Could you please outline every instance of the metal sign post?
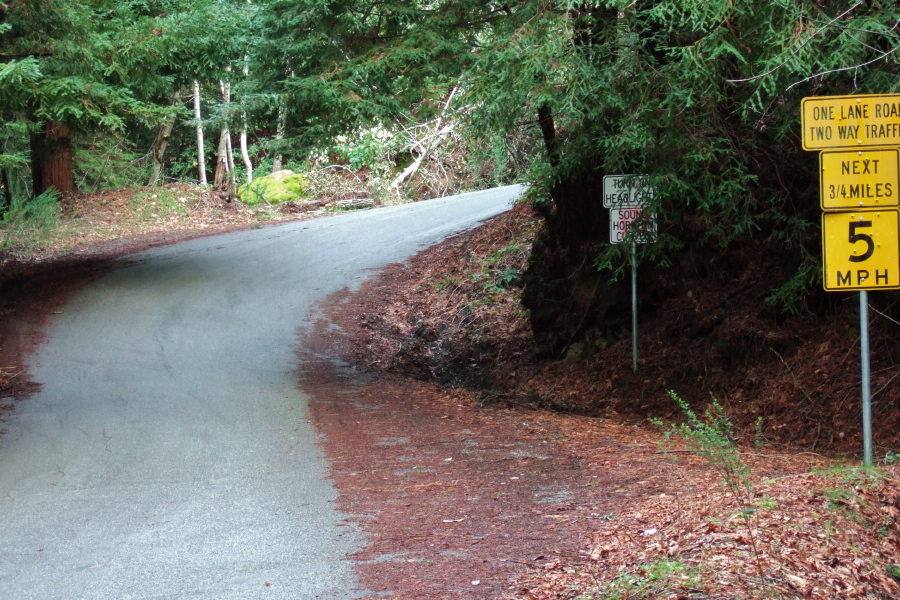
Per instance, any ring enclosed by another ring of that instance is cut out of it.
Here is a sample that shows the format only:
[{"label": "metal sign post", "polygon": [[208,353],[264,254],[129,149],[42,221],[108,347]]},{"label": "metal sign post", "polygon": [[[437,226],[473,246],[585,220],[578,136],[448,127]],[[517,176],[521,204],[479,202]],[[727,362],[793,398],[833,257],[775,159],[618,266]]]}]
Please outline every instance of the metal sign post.
[{"label": "metal sign post", "polygon": [[632,343],[633,365],[633,372],[637,372],[638,366],[638,329],[637,306],[637,262],[636,243],[631,243],[632,289]]},{"label": "metal sign post", "polygon": [[[654,197],[654,189],[647,184],[647,178],[643,176],[623,175],[606,175],[603,181],[603,205],[610,210],[610,244],[622,243],[628,238],[631,242],[632,298],[632,344],[633,372],[638,371],[637,265],[637,243],[651,243],[656,240],[657,224],[655,215],[643,212],[646,205],[646,201]],[[639,231],[631,231],[633,223],[638,223]],[[626,185],[626,181],[630,181],[632,185]]]},{"label": "metal sign post", "polygon": [[827,150],[820,153],[820,202],[822,210],[823,285],[826,291],[860,290],[861,381],[864,464],[869,469],[873,464],[873,455],[868,290],[900,288],[900,213],[897,209],[900,182],[900,94],[812,97],[803,99],[801,106],[802,143],[805,150]]},{"label": "metal sign post", "polygon": [[868,293],[866,289],[859,292],[860,298],[861,369],[862,379],[862,410],[864,453],[864,466],[870,468],[873,464],[873,448],[871,414],[870,355],[868,305]]}]

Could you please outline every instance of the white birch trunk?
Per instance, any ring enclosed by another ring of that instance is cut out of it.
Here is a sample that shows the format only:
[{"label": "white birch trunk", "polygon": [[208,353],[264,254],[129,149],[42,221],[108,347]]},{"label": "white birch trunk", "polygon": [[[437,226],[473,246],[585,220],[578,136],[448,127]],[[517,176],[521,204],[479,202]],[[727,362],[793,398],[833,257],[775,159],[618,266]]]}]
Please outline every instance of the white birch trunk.
[{"label": "white birch trunk", "polygon": [[[253,169],[248,150],[247,133],[247,116],[243,98],[241,100],[242,111],[241,109],[242,129],[240,139],[241,152],[247,176],[246,175],[247,183],[253,182]],[[249,56],[245,54],[244,61],[243,74],[246,80],[249,74]]]},{"label": "white birch trunk", "polygon": [[227,148],[226,155],[228,162],[229,171],[231,183],[235,183],[235,166],[233,154],[233,147],[230,135],[226,140]]},{"label": "white birch trunk", "polygon": [[207,185],[205,158],[204,153],[204,143],[202,119],[201,109],[200,88],[199,81],[195,79],[193,83],[194,85],[194,107],[196,123],[197,146],[198,154],[198,166],[200,185]]}]

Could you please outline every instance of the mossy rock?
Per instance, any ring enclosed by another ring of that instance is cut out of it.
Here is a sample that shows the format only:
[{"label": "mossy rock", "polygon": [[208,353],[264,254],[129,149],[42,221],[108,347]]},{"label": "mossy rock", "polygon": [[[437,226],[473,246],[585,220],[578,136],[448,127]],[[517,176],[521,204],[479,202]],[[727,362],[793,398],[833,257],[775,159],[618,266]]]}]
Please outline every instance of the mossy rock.
[{"label": "mossy rock", "polygon": [[282,170],[267,176],[255,179],[250,183],[242,185],[238,190],[238,197],[243,203],[251,206],[264,202],[271,204],[278,204],[290,201],[302,200],[309,186],[308,180],[303,176],[288,170]]}]

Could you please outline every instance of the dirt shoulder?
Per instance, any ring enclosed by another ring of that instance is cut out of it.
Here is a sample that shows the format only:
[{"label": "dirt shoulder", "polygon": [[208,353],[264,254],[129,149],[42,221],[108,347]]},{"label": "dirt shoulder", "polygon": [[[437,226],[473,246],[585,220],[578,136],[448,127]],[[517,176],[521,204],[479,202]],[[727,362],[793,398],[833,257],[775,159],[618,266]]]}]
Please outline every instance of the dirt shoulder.
[{"label": "dirt shoulder", "polygon": [[[425,252],[404,265],[393,265],[355,294],[330,301],[316,329],[306,334],[302,386],[311,396],[311,417],[321,432],[342,507],[368,536],[370,544],[357,555],[362,583],[368,589],[397,598],[892,598],[900,596],[900,518],[900,468],[888,465],[870,474],[826,456],[764,441],[710,463],[678,441],[666,446],[663,431],[621,407],[660,406],[659,401],[639,395],[664,384],[649,376],[641,388],[632,377],[613,377],[592,359],[547,363],[535,358],[528,340],[526,316],[516,306],[513,271],[524,266],[530,217],[522,209]],[[692,293],[689,303],[708,301]]]}]

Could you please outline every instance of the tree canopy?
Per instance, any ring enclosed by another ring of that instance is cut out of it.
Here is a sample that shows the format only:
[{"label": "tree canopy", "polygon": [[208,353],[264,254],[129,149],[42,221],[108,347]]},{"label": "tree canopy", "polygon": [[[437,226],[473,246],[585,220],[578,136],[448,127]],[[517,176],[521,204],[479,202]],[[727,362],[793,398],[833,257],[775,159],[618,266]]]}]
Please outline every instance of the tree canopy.
[{"label": "tree canopy", "polygon": [[[567,252],[571,263],[588,263],[614,276],[623,263],[622,248],[602,243],[609,219],[598,203],[603,174],[647,174],[656,192],[653,209],[661,222],[659,242],[641,248],[646,258],[665,265],[680,248],[697,243],[721,248],[750,239],[785,250],[790,269],[772,296],[788,310],[801,310],[804,294],[818,279],[815,158],[799,149],[799,103],[803,96],[895,92],[900,10],[894,2],[833,0],[774,0],[760,3],[725,0],[414,0],[204,0],[190,3],[179,0],[26,0],[0,3],[0,111],[4,136],[0,167],[5,175],[41,160],[35,140],[59,144],[59,126],[89,135],[121,134],[138,153],[145,150],[157,125],[176,114],[185,123],[187,112],[171,99],[197,80],[204,90],[208,118],[224,123],[248,122],[253,140],[253,160],[260,165],[283,153],[296,162],[331,148],[337,139],[378,128],[396,132],[446,115],[493,158],[505,155],[513,139],[527,169],[508,175],[531,183],[546,220],[546,252]],[[218,94],[223,81],[233,82],[241,110]],[[184,136],[173,160],[184,163],[190,141]],[[173,171],[184,176],[191,170],[170,162]]]}]

